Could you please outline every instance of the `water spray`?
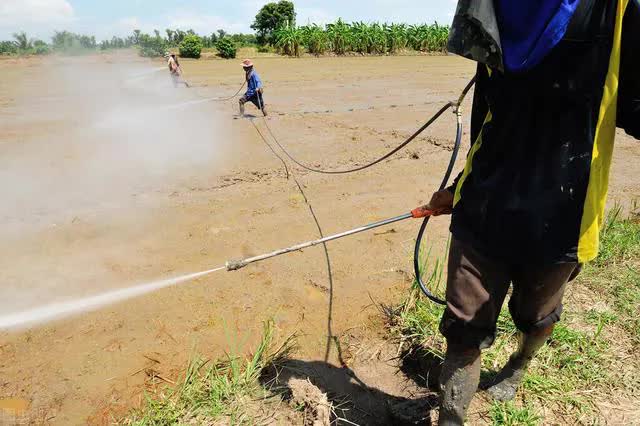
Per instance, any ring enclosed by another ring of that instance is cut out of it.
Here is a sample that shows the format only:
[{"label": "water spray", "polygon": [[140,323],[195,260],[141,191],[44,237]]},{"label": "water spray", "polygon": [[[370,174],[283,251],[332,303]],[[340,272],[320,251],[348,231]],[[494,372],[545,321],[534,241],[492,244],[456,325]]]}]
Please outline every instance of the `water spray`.
[{"label": "water spray", "polygon": [[224,266],[214,269],[150,283],[129,288],[122,289],[80,299],[52,304],[37,308],[2,316],[0,318],[0,330],[4,329],[21,328],[26,326],[51,320],[66,317],[71,315],[90,311],[122,301],[136,297],[168,287],[206,276],[226,268]]},{"label": "water spray", "polygon": [[144,295],[162,289],[204,277],[223,270],[230,271],[236,271],[251,264],[290,253],[295,252],[331,241],[339,239],[412,218],[424,218],[435,213],[422,207],[416,209],[409,213],[376,222],[347,231],[322,238],[297,244],[292,246],[261,255],[239,260],[228,260],[225,265],[213,269],[169,279],[154,282],[120,290],[116,290],[98,295],[70,301],[57,303],[0,317],[0,330],[7,329],[23,328],[27,326],[52,320],[67,317],[71,315],[95,310],[119,302]]}]

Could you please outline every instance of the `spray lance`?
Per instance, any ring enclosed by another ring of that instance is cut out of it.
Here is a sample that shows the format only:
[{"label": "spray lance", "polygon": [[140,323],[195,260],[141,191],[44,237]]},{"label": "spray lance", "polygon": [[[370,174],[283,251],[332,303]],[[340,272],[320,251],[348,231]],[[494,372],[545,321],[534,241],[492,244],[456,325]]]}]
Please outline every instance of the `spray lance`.
[{"label": "spray lance", "polygon": [[347,231],[322,238],[305,242],[289,247],[281,249],[268,253],[257,256],[239,260],[231,260],[226,262],[225,266],[228,271],[236,271],[245,267],[250,264],[304,249],[319,245],[328,242],[371,230],[408,219],[413,218],[424,218],[437,213],[424,207],[419,207],[408,213],[373,223]]},{"label": "spray lance", "polygon": [[[420,250],[427,226],[431,217],[443,213],[443,211],[433,210],[423,206],[401,215],[376,222],[347,231],[322,238],[302,243],[268,253],[244,259],[227,261],[225,267],[227,271],[236,271],[254,263],[325,243],[409,219],[423,219],[416,241],[414,253],[414,270],[417,282],[423,294],[433,302],[444,305],[445,301],[435,296],[428,288],[422,279],[419,260]],[[450,102],[430,121],[399,147],[402,147],[415,138],[418,134],[435,121],[443,111],[450,107],[456,116],[457,129],[455,142],[450,160],[439,190],[445,189],[448,183],[457,159],[463,136],[463,122],[461,104],[475,83],[474,77],[464,89],[457,101]],[[357,171],[377,164],[379,159],[365,166],[352,170]],[[316,171],[303,165],[291,157],[285,150],[288,156],[298,164],[309,170]],[[397,152],[398,148],[392,152]],[[285,149],[278,143],[283,150]]]}]

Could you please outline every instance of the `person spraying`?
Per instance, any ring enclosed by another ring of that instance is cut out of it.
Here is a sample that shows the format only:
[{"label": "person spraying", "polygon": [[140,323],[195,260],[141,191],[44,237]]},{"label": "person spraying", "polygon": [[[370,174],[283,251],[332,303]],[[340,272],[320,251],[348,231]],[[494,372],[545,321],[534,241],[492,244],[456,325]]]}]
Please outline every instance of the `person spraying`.
[{"label": "person spraying", "polygon": [[451,188],[435,193],[426,209],[452,214],[452,241],[449,256],[445,311],[439,327],[448,344],[440,378],[441,400],[439,425],[461,426],[480,382],[481,351],[493,345],[497,330],[496,322],[511,286],[509,310],[520,335],[520,346],[495,378],[480,385],[497,401],[513,400],[530,363],[549,338],[562,314],[564,290],[571,291],[568,283],[578,275],[582,265],[598,256],[600,228],[604,220],[609,172],[617,126],[640,140],[640,2],[633,0],[473,0],[460,0],[449,39],[449,51],[478,62],[471,125],[471,147],[464,170]]},{"label": "person spraying", "polygon": [[182,74],[183,74],[181,66],[178,59],[176,55],[167,53],[165,55],[172,80],[174,87],[178,88],[177,87],[183,84],[188,88],[190,87],[188,83],[182,78]]},{"label": "person spraying", "polygon": [[262,111],[263,115],[267,117],[267,113],[263,97],[263,85],[261,80],[254,68],[254,64],[249,58],[241,62],[245,73],[245,77],[247,84],[247,90],[244,96],[239,99],[239,109],[241,117],[245,115],[245,104],[249,102],[253,103],[258,109]]}]

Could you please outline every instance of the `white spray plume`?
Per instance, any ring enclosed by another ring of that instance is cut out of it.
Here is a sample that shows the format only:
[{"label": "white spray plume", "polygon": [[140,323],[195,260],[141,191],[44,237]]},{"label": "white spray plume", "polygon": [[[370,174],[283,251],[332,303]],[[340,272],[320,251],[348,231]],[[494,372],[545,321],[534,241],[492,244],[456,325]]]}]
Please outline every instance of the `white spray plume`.
[{"label": "white spray plume", "polygon": [[[168,195],[207,185],[215,180],[231,146],[228,111],[215,103],[203,104],[194,89],[174,88],[166,66],[124,54],[66,58],[52,57],[11,76],[8,104],[0,103],[0,189],[0,316],[14,312],[30,312],[29,316],[5,316],[1,323],[8,325],[28,317],[38,320],[97,306],[107,301],[160,288],[166,284],[109,293],[84,300],[78,308],[64,302],[80,295],[97,294],[113,288],[124,278],[109,265],[129,262],[119,257],[117,245],[128,245],[127,233],[153,222],[157,211],[172,211],[173,205]],[[195,102],[191,108],[166,109],[187,102]],[[154,259],[141,257],[135,261],[151,263]]]},{"label": "white spray plume", "polygon": [[90,311],[119,302],[133,298],[171,286],[202,277],[224,269],[226,267],[221,267],[215,269],[154,282],[137,286],[113,291],[72,301],[58,303],[32,309],[3,316],[0,316],[0,329],[8,329],[23,328],[27,326],[62,318],[76,314]]}]

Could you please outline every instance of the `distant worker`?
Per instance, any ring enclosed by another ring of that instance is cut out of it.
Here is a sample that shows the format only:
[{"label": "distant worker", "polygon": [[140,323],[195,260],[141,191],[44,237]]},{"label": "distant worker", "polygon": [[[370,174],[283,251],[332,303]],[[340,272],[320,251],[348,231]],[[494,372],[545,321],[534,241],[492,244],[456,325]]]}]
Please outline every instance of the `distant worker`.
[{"label": "distant worker", "polygon": [[188,88],[190,87],[188,83],[182,77],[182,69],[177,57],[175,54],[166,53],[164,57],[168,59],[168,66],[174,87],[178,87],[179,85],[184,84]]},{"label": "distant worker", "polygon": [[239,105],[240,115],[244,117],[245,111],[245,104],[248,102],[252,102],[257,108],[261,110],[264,116],[267,116],[267,113],[263,97],[263,85],[261,80],[254,68],[254,64],[250,59],[246,59],[241,63],[245,72],[245,77],[247,84],[247,90],[244,96],[239,99]]},{"label": "distant worker", "polygon": [[560,320],[567,283],[577,276],[582,265],[598,256],[600,229],[604,218],[610,165],[617,126],[640,140],[640,3],[636,0],[473,0],[460,0],[452,28],[448,50],[479,62],[471,123],[471,146],[464,169],[450,189],[435,193],[426,208],[445,214],[452,213],[452,242],[449,255],[446,308],[439,327],[448,344],[440,378],[441,400],[439,425],[463,425],[466,413],[480,382],[481,351],[494,344],[497,320],[511,284],[513,288],[508,308],[520,335],[520,346],[496,377],[482,386],[497,401],[513,400],[534,356],[552,334],[555,324]]}]

